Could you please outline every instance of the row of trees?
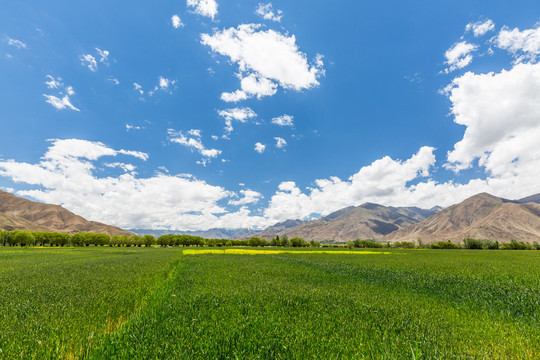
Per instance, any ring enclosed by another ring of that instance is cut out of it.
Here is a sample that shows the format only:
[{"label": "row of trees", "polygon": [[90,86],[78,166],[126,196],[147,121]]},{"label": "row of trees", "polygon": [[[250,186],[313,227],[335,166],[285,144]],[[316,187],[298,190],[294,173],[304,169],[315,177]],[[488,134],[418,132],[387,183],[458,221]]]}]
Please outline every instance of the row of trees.
[{"label": "row of trees", "polygon": [[133,246],[151,246],[156,244],[156,239],[152,235],[139,236],[135,235],[129,236],[126,235],[122,236],[117,235],[111,236],[107,234],[85,233],[76,233],[72,235],[66,233],[48,232],[31,232],[19,230],[15,231],[4,231],[0,230],[0,241],[2,246],[58,246],[62,247],[67,245],[74,246],[124,246],[128,247]]},{"label": "row of trees", "polygon": [[281,240],[278,236],[270,241],[263,238],[253,237],[247,240],[207,239],[201,237],[188,235],[174,235],[170,234],[161,236],[156,240],[152,235],[138,236],[139,235],[125,236],[90,233],[76,233],[72,235],[65,233],[49,232],[5,231],[0,230],[0,240],[2,246],[80,246],[104,246],[127,247],[135,246],[139,247],[144,246],[148,247],[154,245],[179,247],[194,246],[208,246],[212,247],[237,246],[263,247],[268,246],[303,247],[320,247],[319,243],[315,241],[307,242],[301,238],[296,237],[289,240],[285,235]]},{"label": "row of trees", "polygon": [[[315,241],[308,242],[301,238],[297,237],[289,239],[285,236],[281,237],[277,236],[270,241],[263,238],[253,237],[247,240],[207,239],[201,237],[188,235],[162,235],[157,240],[151,235],[140,236],[136,235],[126,236],[90,233],[77,233],[72,235],[65,233],[50,232],[4,231],[0,230],[0,245],[5,246],[58,246],[62,247],[67,245],[74,246],[92,246],[136,247],[157,245],[178,247],[195,246],[223,247],[236,246],[263,247],[267,246],[278,247],[321,247],[320,243]],[[425,246],[419,238],[416,244],[412,242],[379,243],[373,240],[363,240],[359,239],[348,242],[344,245],[333,244],[332,247],[365,248],[405,248],[458,249],[462,248],[469,249],[478,249],[527,250],[540,250],[540,245],[537,241],[530,244],[513,240],[508,243],[500,243],[496,241],[467,238],[463,240],[463,246],[447,241],[440,241]],[[328,248],[330,245],[321,245]]]}]

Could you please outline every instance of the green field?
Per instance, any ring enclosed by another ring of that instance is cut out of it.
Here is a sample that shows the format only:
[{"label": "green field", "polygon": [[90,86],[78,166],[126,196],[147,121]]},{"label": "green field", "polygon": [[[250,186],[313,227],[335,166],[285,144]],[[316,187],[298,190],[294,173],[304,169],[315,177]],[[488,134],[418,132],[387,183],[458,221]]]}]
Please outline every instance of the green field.
[{"label": "green field", "polygon": [[127,248],[90,247],[86,248],[0,248],[0,359],[57,358],[116,359],[229,359],[262,358],[267,359],[346,358],[369,359],[540,359],[540,251],[384,250],[325,253],[314,250],[275,252],[255,255],[226,252],[184,255],[181,248]]}]

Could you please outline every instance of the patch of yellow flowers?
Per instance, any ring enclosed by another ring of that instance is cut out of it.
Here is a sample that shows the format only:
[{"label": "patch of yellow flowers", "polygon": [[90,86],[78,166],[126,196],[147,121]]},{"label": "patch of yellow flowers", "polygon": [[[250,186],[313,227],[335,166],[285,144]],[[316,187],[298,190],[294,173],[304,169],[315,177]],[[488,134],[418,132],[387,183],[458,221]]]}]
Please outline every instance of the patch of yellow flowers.
[{"label": "patch of yellow flowers", "polygon": [[343,254],[352,254],[356,255],[375,254],[390,254],[390,252],[360,251],[351,251],[337,250],[333,251],[319,250],[264,250],[238,249],[187,249],[183,251],[184,256],[185,255],[218,254],[252,255],[256,255],[281,254],[336,254],[334,255]]}]

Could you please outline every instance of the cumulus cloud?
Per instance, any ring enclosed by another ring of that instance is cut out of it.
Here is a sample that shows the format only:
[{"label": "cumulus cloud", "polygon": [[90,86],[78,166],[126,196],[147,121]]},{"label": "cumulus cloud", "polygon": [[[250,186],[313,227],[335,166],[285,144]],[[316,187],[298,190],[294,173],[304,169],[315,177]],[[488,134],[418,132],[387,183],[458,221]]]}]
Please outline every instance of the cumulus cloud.
[{"label": "cumulus cloud", "polygon": [[209,159],[215,158],[223,152],[221,150],[213,149],[207,149],[203,144],[201,138],[201,130],[196,129],[192,129],[187,132],[187,136],[183,132],[170,129],[168,131],[170,141],[176,143],[180,144],[198,152],[203,156],[203,161],[197,162],[205,166]]},{"label": "cumulus cloud", "polygon": [[[20,162],[14,160],[0,161],[0,176],[6,177],[14,181],[33,185],[34,190],[19,191],[17,195],[26,196],[48,203],[61,204],[68,209],[89,219],[128,228],[142,228],[196,230],[201,230],[217,227],[253,227],[265,220],[260,217],[250,215],[250,211],[244,207],[234,212],[228,212],[218,203],[235,195],[222,187],[210,185],[190,175],[171,175],[159,173],[152,177],[140,178],[131,172],[124,173],[116,177],[111,176],[101,177],[97,175],[96,162],[123,155],[147,157],[136,151],[115,150],[101,143],[83,140],[69,139],[67,140],[53,140],[49,149],[39,162],[35,164]],[[130,163],[122,162],[126,166]]]},{"label": "cumulus cloud", "polygon": [[487,32],[492,31],[495,29],[495,25],[491,19],[488,19],[484,21],[479,21],[472,23],[467,24],[465,28],[466,32],[472,31],[475,37],[484,36]]},{"label": "cumulus cloud", "polygon": [[132,164],[125,163],[119,162],[114,162],[112,163],[107,163],[103,164],[107,167],[112,168],[119,168],[123,170],[125,171],[123,172],[135,172],[133,171],[137,168]]},{"label": "cumulus cloud", "polygon": [[218,12],[218,3],[214,0],[187,0],[187,7],[192,8],[195,13],[203,16],[210,17],[213,21]]},{"label": "cumulus cloud", "polygon": [[280,137],[274,137],[274,138],[276,141],[276,148],[280,149],[285,147],[287,144],[286,140]]},{"label": "cumulus cloud", "polygon": [[270,96],[274,95],[277,91],[277,84],[274,82],[266,78],[258,76],[254,74],[250,74],[245,77],[241,77],[241,90],[237,90],[233,92],[223,92],[221,95],[221,99],[226,102],[236,102],[248,99],[249,98],[257,97],[259,99],[265,96]]},{"label": "cumulus cloud", "polygon": [[27,48],[27,45],[24,43],[22,41],[10,38],[7,38],[8,45],[9,45],[18,49],[23,49]]},{"label": "cumulus cloud", "polygon": [[259,142],[258,141],[255,145],[254,150],[259,153],[263,153],[265,150],[266,149],[266,145],[263,144]]},{"label": "cumulus cloud", "polygon": [[537,139],[540,139],[540,69],[540,64],[517,64],[510,70],[503,70],[498,73],[479,74],[467,73],[455,79],[446,91],[452,103],[452,113],[455,118],[455,122],[466,127],[463,139],[457,143],[449,154],[447,166],[457,171],[471,167],[475,159],[492,174],[498,176],[510,176],[529,166],[539,166],[540,152]]},{"label": "cumulus cloud", "polygon": [[215,32],[211,34],[201,34],[201,43],[210,47],[213,52],[229,57],[231,61],[237,64],[241,81],[241,89],[234,92],[221,94],[224,101],[238,101],[253,97],[269,96],[276,93],[278,85],[284,88],[299,91],[312,88],[319,85],[318,78],[324,74],[322,56],[316,56],[313,64],[308,63],[306,55],[300,51],[296,43],[296,39],[294,35],[289,36],[273,30],[263,30],[259,24],[244,24],[234,28],[230,28]]},{"label": "cumulus cloud", "polygon": [[226,125],[225,130],[228,135],[233,131],[232,121],[238,121],[244,124],[248,120],[257,116],[257,115],[251,108],[247,107],[240,108],[236,107],[238,108],[234,108],[223,110],[219,110],[217,113],[225,119],[225,123]]},{"label": "cumulus cloud", "polygon": [[446,63],[450,66],[444,70],[445,73],[449,73],[455,70],[463,68],[467,66],[472,62],[473,58],[472,52],[477,50],[478,47],[476,45],[465,42],[467,41],[463,41],[453,45],[453,46],[445,52]]},{"label": "cumulus cloud", "polygon": [[293,116],[285,114],[283,115],[278,117],[274,117],[272,120],[272,124],[274,124],[280,126],[293,126]]},{"label": "cumulus cloud", "polygon": [[263,19],[268,20],[279,22],[281,21],[283,14],[282,10],[277,10],[275,13],[274,11],[272,3],[262,4],[264,3],[259,3],[256,9],[255,13],[263,18]]},{"label": "cumulus cloud", "polygon": [[256,191],[254,191],[250,189],[246,189],[244,190],[240,190],[240,194],[243,196],[237,200],[230,200],[228,204],[236,206],[242,205],[253,204],[259,202],[259,200],[263,198],[262,194]]},{"label": "cumulus cloud", "polygon": [[175,14],[171,18],[172,26],[176,29],[181,28],[179,27],[184,27],[184,25],[181,20],[179,16]]},{"label": "cumulus cloud", "polygon": [[528,29],[521,31],[517,28],[511,30],[505,26],[499,33],[495,39],[496,46],[512,53],[516,59],[516,62],[520,62],[525,60],[529,60],[535,62],[537,57],[540,53],[540,25],[533,29]]}]

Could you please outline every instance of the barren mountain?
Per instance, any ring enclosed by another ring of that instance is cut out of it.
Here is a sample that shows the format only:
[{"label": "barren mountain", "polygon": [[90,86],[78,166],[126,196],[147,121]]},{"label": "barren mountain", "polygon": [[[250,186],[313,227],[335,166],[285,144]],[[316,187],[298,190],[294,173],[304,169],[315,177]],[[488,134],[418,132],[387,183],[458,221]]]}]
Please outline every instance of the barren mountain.
[{"label": "barren mountain", "polygon": [[11,231],[14,230],[41,231],[54,231],[53,229],[43,226],[38,225],[21,217],[17,217],[7,214],[0,213],[0,229]]},{"label": "barren mountain", "polygon": [[414,207],[386,207],[381,205],[369,203],[366,203],[357,207],[348,207],[337,211],[327,216],[320,219],[302,223],[289,229],[284,229],[276,232],[272,229],[279,230],[279,224],[273,227],[266,229],[260,234],[268,239],[278,235],[282,236],[286,234],[289,238],[296,237],[301,237],[307,240],[315,240],[319,241],[324,240],[347,241],[357,239],[376,239],[382,236],[405,226],[416,223],[423,220],[427,217],[434,214],[437,210],[427,210]]},{"label": "barren mountain", "polygon": [[527,242],[540,241],[540,204],[531,202],[522,204],[517,201],[509,201],[486,193],[482,193],[467,199],[460,203],[447,208],[421,222],[396,231],[383,237],[382,241],[413,241],[419,238],[425,243],[448,240],[458,242],[469,237],[479,239],[488,239],[508,242],[513,239]]},{"label": "barren mountain", "polygon": [[116,227],[92,221],[88,221],[82,217],[74,214],[58,205],[45,204],[28,200],[0,190],[0,213],[5,215],[0,223],[0,228],[4,227],[4,221],[6,226],[15,226],[14,229],[34,231],[37,230],[67,232],[70,233],[83,232],[106,233],[112,235],[131,235],[131,233]]}]

